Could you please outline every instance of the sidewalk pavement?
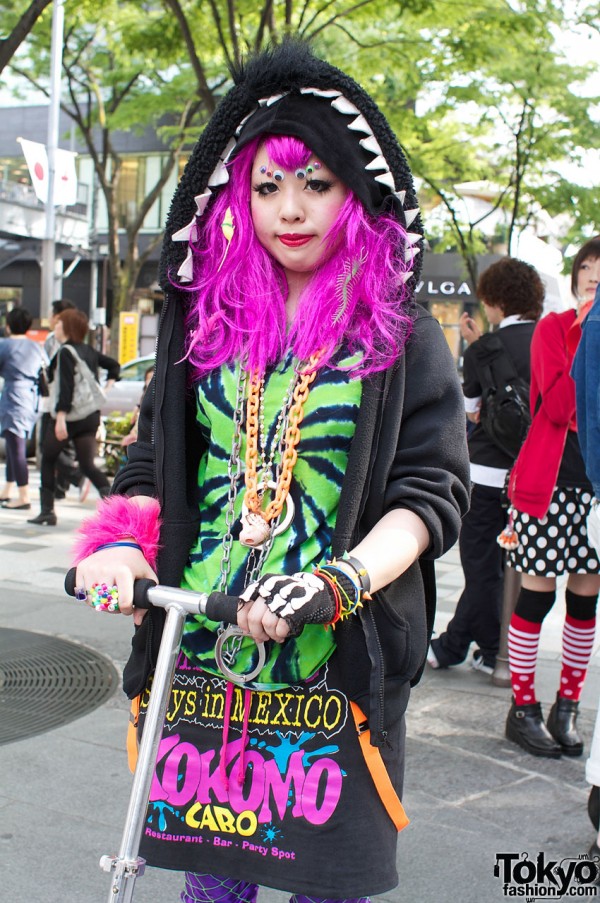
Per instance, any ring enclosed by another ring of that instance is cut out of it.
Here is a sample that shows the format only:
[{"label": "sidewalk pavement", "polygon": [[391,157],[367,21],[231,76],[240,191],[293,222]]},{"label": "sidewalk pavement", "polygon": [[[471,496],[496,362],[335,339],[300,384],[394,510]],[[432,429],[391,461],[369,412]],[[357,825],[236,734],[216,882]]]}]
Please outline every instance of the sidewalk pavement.
[{"label": "sidewalk pavement", "polygon": [[[556,860],[576,857],[588,849],[595,835],[586,811],[589,788],[585,781],[585,759],[536,760],[503,738],[503,729],[511,691],[493,686],[489,678],[465,665],[441,673],[428,670],[413,693],[407,717],[407,760],[404,805],[412,822],[398,840],[399,888],[375,898],[382,903],[476,903],[506,899],[500,879],[493,876],[497,853],[512,852],[535,861],[539,853]],[[0,746],[0,898],[8,903],[92,903],[108,899],[110,877],[98,868],[99,856],[118,850],[131,785],[124,749],[129,703],[119,690],[108,701],[81,718],[37,736]],[[66,596],[62,588],[73,531],[84,515],[94,512],[93,492],[83,506],[72,496],[57,504],[59,523],[54,529],[26,524],[27,512],[0,511],[0,630],[8,628],[53,635],[95,649],[121,669],[128,656],[131,624],[118,617],[97,614]],[[558,602],[543,627],[537,681],[538,692],[546,711],[554,698],[558,679],[563,602]],[[462,588],[462,574],[456,548],[437,563],[439,600],[436,631],[443,631]],[[169,903],[179,900],[181,876],[151,868],[135,884],[134,903]],[[589,748],[600,690],[600,653],[596,648],[581,704],[580,724]],[[285,903],[290,894],[261,889],[259,903]]]}]

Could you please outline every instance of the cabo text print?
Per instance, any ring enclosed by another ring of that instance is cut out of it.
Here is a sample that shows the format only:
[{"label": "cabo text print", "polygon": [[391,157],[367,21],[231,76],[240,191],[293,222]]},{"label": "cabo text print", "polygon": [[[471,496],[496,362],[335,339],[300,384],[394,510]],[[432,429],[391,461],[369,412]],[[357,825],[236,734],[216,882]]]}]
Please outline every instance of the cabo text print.
[{"label": "cabo text print", "polygon": [[[348,704],[345,695],[327,686],[327,668],[321,669],[319,679],[302,687],[268,692],[248,692],[223,680],[190,666],[183,670],[180,663],[171,693],[166,729],[161,740],[150,797],[146,835],[166,841],[232,846],[250,854],[295,860],[296,852],[283,846],[288,822],[301,819],[313,825],[325,825],[334,814],[340,799],[345,774],[337,759],[340,750],[335,740],[348,720]],[[202,748],[184,738],[194,737],[193,724],[202,736]],[[149,700],[142,699],[142,711]],[[249,731],[244,737],[244,721]]]}]

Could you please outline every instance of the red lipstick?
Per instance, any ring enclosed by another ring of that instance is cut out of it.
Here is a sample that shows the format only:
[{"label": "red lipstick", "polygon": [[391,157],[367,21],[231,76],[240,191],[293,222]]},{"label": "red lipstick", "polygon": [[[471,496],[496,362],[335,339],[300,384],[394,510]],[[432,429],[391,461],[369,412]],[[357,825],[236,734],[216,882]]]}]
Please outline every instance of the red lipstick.
[{"label": "red lipstick", "polygon": [[288,233],[277,235],[280,242],[289,247],[299,247],[309,242],[313,236],[304,234]]}]

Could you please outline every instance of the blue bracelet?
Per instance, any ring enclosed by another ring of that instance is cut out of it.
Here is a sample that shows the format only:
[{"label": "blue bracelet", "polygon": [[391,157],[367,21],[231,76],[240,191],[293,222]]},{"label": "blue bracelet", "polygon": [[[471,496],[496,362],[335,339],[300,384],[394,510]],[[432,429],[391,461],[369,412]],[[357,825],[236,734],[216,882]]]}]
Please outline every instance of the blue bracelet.
[{"label": "blue bracelet", "polygon": [[142,552],[141,546],[137,543],[133,542],[119,541],[105,544],[95,549],[95,552],[106,549],[110,548],[119,547],[129,547],[137,549]]}]

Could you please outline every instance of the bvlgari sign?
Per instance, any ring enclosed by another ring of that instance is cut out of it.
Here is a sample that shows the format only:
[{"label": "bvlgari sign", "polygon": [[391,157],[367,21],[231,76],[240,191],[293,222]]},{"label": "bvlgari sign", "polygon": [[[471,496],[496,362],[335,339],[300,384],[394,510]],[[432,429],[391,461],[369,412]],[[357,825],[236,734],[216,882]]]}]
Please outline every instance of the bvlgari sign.
[{"label": "bvlgari sign", "polygon": [[[416,296],[424,303],[451,301],[466,303],[472,305],[478,303],[472,284],[468,281],[466,266],[460,255],[453,252],[449,252],[437,254],[429,252],[425,255],[423,263],[423,271],[416,287]],[[477,269],[480,274],[502,256],[495,254],[485,254],[477,257]]]},{"label": "bvlgari sign", "polygon": [[441,295],[448,297],[457,296],[472,296],[472,291],[468,283],[469,282],[435,278],[425,280],[421,280],[416,287],[416,292],[417,296],[422,295],[430,296]]}]

